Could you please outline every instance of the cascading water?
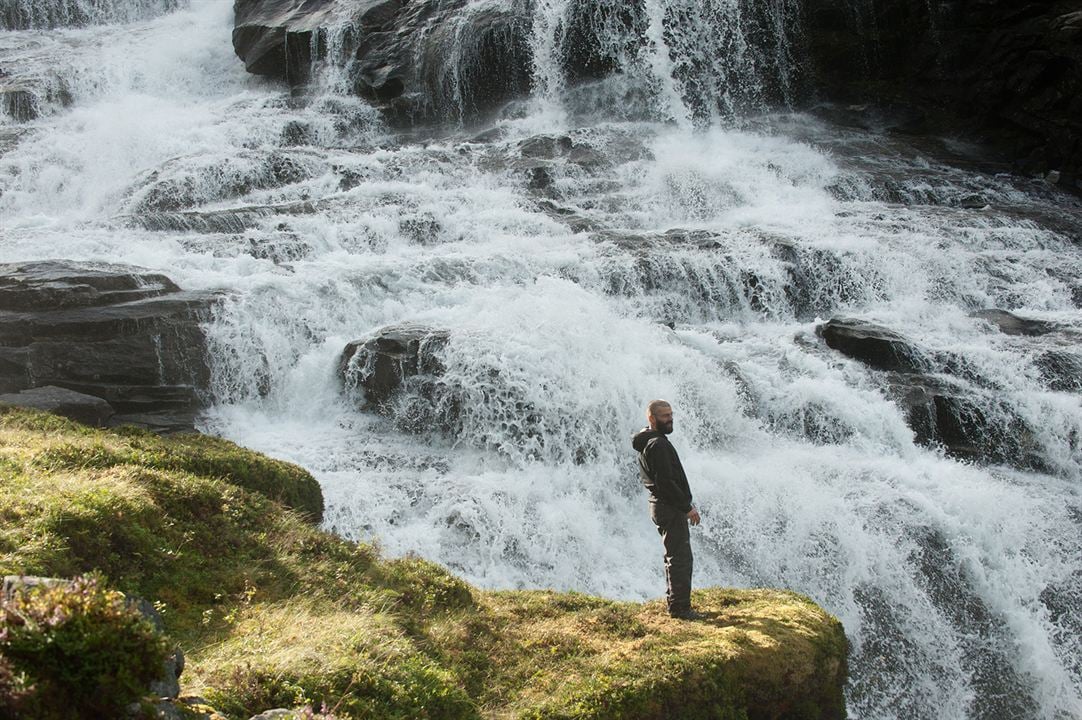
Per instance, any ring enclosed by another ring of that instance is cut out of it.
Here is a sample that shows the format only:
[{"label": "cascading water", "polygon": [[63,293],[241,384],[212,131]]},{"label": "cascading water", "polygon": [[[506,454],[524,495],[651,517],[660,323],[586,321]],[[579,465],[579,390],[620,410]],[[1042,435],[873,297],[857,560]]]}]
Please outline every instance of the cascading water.
[{"label": "cascading water", "polygon": [[[210,327],[215,399],[204,428],[306,466],[320,479],[327,501],[327,526],[351,538],[376,538],[391,555],[417,551],[485,587],[552,587],[641,600],[662,592],[660,552],[628,443],[646,400],[661,396],[676,404],[676,434],[705,523],[694,533],[697,584],[784,586],[808,594],[843,620],[852,643],[849,711],[856,718],[1068,718],[1082,716],[1082,417],[1077,386],[1047,383],[1040,358],[1079,351],[1082,206],[1036,183],[996,176],[961,161],[965,149],[932,141],[917,145],[789,114],[744,116],[739,129],[722,122],[792,92],[795,4],[650,0],[630,23],[647,41],[636,46],[603,3],[537,3],[531,47],[537,95],[495,123],[496,132],[411,140],[388,131],[364,103],[347,95],[349,27],[339,29],[306,104],[275,83],[247,76],[229,44],[232,15],[227,2],[191,0],[190,6],[151,21],[0,35],[0,65],[63,81],[65,100],[28,122],[0,126],[0,261],[54,258],[131,263],[163,271],[184,287],[227,292]],[[826,347],[814,328],[831,316],[859,317],[888,327],[918,347],[921,372],[975,403],[986,428],[1011,430],[1028,456],[961,461],[917,443],[895,392],[898,375],[870,369]],[[403,323],[437,333],[438,378],[405,389],[386,416],[365,410],[363,393],[343,386],[336,372],[346,344]],[[566,45],[587,16],[622,73],[584,85],[566,82]],[[1003,334],[972,310],[1006,308],[1058,327],[1040,338]]]}]

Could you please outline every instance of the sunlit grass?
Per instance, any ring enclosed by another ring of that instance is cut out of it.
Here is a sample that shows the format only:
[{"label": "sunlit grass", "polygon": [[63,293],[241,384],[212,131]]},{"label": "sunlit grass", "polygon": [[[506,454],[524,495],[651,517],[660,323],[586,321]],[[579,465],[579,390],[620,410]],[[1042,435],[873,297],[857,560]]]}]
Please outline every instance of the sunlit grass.
[{"label": "sunlit grass", "polygon": [[372,545],[352,543],[321,531],[310,522],[323,504],[311,477],[302,469],[255,454],[225,441],[202,437],[163,439],[144,433],[89,430],[52,416],[0,408],[0,573],[68,576],[99,569],[113,586],[160,603],[168,631],[188,655],[184,691],[203,695],[229,717],[244,718],[271,707],[328,706],[339,717],[366,718],[841,718],[846,646],[840,624],[804,597],[778,590],[697,590],[694,603],[708,618],[695,622],[670,620],[661,604],[617,602],[580,594],[539,591],[487,592],[474,589],[436,564],[415,557],[384,559]]}]

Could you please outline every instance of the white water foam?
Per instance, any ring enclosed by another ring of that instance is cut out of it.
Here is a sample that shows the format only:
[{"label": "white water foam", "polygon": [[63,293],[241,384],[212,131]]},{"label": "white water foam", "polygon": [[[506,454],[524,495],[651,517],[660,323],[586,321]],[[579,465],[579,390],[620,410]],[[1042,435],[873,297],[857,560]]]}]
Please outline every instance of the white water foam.
[{"label": "white water foam", "polygon": [[[662,593],[660,546],[646,513],[629,440],[647,399],[663,395],[676,403],[679,446],[705,519],[695,534],[696,584],[782,585],[808,594],[842,619],[853,644],[849,706],[851,717],[1066,718],[1082,714],[1079,611],[1082,594],[1080,395],[1047,389],[1033,360],[1044,350],[1078,352],[1078,335],[1065,330],[1039,338],[1008,337],[968,313],[995,306],[1078,329],[1082,322],[1075,301],[1082,256],[1069,232],[1044,227],[1045,211],[1079,216],[1078,204],[1002,179],[941,166],[917,152],[796,117],[764,118],[754,132],[615,121],[575,128],[566,115],[502,125],[502,139],[486,143],[450,139],[398,144],[357,102],[333,94],[298,108],[284,90],[245,75],[230,47],[226,4],[193,2],[191,9],[131,27],[119,42],[103,49],[95,28],[64,31],[23,63],[43,63],[68,47],[73,105],[29,123],[27,134],[0,159],[0,261],[52,258],[128,262],[164,271],[184,287],[229,292],[210,327],[216,403],[206,428],[311,469],[325,490],[328,527],[351,538],[377,539],[390,554],[420,552],[485,587],[553,587],[642,600]],[[814,333],[817,319],[839,314],[872,319],[902,334],[932,356],[955,352],[970,363],[962,388],[999,399],[1024,419],[1047,467],[1040,472],[966,463],[917,444],[882,375],[827,349]],[[335,374],[345,344],[402,321],[448,331],[443,387],[448,397],[466,398],[450,432],[400,430],[394,419],[360,411]],[[229,232],[148,231],[140,218],[306,204],[312,209],[258,217]],[[519,147],[540,129],[573,147],[549,159],[526,158]],[[955,201],[978,191],[989,210],[960,208]],[[528,187],[536,166],[552,180],[542,194]],[[305,141],[282,146],[285,131],[300,126]],[[16,33],[2,39],[6,49],[31,42]]]}]

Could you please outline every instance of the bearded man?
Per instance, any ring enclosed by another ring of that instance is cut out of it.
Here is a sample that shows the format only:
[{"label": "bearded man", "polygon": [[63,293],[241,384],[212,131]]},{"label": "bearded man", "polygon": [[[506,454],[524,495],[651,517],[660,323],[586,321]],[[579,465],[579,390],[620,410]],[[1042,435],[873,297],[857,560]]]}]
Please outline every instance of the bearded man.
[{"label": "bearded man", "polygon": [[672,405],[665,400],[653,400],[647,407],[648,427],[634,434],[631,445],[639,454],[639,465],[642,482],[648,491],[651,517],[662,539],[667,587],[667,600],[669,613],[672,617],[682,619],[698,619],[703,617],[692,610],[690,600],[693,563],[689,525],[699,525],[700,516],[692,501],[692,497],[687,478],[676,450],[667,438],[674,426]]}]

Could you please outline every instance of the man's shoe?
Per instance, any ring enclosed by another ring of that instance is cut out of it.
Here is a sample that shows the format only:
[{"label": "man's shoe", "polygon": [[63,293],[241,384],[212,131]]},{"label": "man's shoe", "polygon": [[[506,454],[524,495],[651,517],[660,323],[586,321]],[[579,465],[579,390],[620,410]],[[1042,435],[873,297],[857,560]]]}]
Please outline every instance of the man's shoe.
[{"label": "man's shoe", "polygon": [[702,620],[706,618],[706,616],[691,609],[684,610],[674,611],[670,612],[670,616],[675,619],[686,620]]}]

